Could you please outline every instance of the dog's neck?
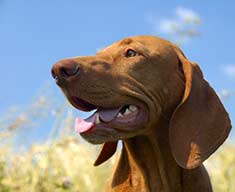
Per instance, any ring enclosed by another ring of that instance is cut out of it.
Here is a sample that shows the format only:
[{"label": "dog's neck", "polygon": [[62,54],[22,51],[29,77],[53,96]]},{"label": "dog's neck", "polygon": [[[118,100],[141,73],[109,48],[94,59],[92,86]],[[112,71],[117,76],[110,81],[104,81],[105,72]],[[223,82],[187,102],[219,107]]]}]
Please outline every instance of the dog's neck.
[{"label": "dog's neck", "polygon": [[[168,134],[168,124],[164,123],[160,129],[151,129],[155,132],[148,135],[143,135],[134,137],[129,139],[123,140],[123,146],[120,158],[115,172],[113,176],[112,187],[113,189],[117,188],[117,191],[140,191],[141,188],[147,191],[162,191],[166,192],[175,191],[180,191],[181,174],[181,170],[171,155],[171,151],[169,143]],[[177,190],[175,189],[180,188]]]}]

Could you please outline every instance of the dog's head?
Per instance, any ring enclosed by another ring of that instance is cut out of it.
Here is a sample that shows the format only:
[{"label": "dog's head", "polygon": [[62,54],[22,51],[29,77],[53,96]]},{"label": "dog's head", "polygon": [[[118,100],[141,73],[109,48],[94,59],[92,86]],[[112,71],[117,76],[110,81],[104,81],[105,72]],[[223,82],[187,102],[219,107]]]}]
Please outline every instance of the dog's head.
[{"label": "dog's head", "polygon": [[80,57],[76,57],[59,61],[52,67],[52,74],[58,84],[72,105],[78,109],[85,111],[97,110],[90,117],[84,120],[79,118],[76,119],[75,128],[87,141],[97,144],[104,143],[103,148],[96,162],[96,166],[109,158],[115,152],[117,140],[125,139],[144,134],[148,134],[158,123],[163,118],[169,119],[169,136],[173,154],[178,164],[185,168],[193,168],[197,166],[218,148],[226,138],[230,130],[230,123],[229,118],[219,99],[213,90],[204,79],[198,65],[189,62],[178,48],[170,42],[151,36],[136,36],[119,41],[100,51],[94,56]]}]

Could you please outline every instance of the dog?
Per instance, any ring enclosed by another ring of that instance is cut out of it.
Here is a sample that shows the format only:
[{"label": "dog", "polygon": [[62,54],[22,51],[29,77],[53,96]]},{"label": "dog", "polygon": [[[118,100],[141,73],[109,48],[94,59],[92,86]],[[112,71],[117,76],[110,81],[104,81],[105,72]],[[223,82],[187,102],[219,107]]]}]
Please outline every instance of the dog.
[{"label": "dog", "polygon": [[153,36],[133,36],[116,42],[92,56],[77,57],[60,60],[52,66],[52,75],[70,103],[76,108],[83,111],[97,110],[85,120],[76,117],[75,128],[78,133],[89,142],[95,144],[103,144],[94,166],[100,165],[111,157],[116,152],[118,140],[122,140],[122,150],[115,169],[110,180],[107,185],[106,191],[117,192],[123,191],[128,192],[132,191],[145,192],[208,192],[212,191],[210,180],[206,170],[202,164],[227,138],[231,128],[230,119],[220,100],[214,91],[206,81],[198,65],[188,60],[177,46],[170,42]]}]

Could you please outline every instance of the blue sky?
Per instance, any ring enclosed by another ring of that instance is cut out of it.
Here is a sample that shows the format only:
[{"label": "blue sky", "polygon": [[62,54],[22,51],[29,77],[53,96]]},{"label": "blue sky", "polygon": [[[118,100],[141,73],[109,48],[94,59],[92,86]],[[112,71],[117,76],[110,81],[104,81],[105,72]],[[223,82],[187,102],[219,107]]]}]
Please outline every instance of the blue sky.
[{"label": "blue sky", "polygon": [[213,1],[213,4],[208,1],[160,1],[156,0],[144,1],[104,1],[52,0],[48,1],[44,0],[0,0],[0,65],[1,69],[0,82],[0,114],[4,114],[7,109],[12,106],[19,105],[23,106],[29,104],[34,96],[38,93],[39,89],[45,82],[49,82],[57,97],[62,97],[58,88],[53,84],[53,80],[50,75],[50,69],[53,63],[62,58],[80,55],[87,55],[94,54],[98,49],[127,36],[145,34],[156,35],[162,37],[168,37],[166,30],[162,29],[162,23],[166,21],[177,21],[177,10],[181,9],[192,12],[201,19],[201,23],[197,30],[200,34],[199,36],[191,39],[182,44],[181,48],[189,59],[198,63],[202,69],[206,78],[217,92],[227,95],[227,90],[232,95],[223,101],[228,111],[233,122],[235,122],[235,50],[234,46],[235,42],[235,27],[234,22],[235,14],[234,9],[235,5],[235,1]]}]

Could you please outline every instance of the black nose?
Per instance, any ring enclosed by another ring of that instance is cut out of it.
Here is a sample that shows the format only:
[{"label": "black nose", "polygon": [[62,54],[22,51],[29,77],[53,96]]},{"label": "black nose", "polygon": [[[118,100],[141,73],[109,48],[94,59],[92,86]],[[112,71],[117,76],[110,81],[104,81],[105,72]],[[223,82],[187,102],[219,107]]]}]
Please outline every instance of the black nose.
[{"label": "black nose", "polygon": [[54,64],[52,68],[51,73],[53,77],[56,81],[58,83],[68,80],[70,77],[78,75],[78,74],[80,70],[79,64],[77,64],[74,60],[70,59],[66,60],[63,60],[58,62]]}]

